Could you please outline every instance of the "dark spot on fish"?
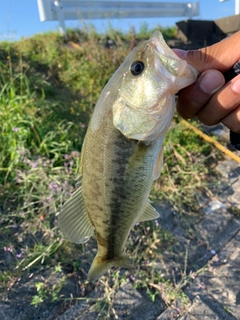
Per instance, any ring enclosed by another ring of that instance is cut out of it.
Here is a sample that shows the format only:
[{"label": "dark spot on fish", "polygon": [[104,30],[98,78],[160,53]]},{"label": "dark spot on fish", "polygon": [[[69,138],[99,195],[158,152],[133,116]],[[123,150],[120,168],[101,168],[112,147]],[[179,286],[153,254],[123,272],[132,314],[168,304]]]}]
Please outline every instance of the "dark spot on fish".
[{"label": "dark spot on fish", "polygon": [[119,180],[119,178],[117,177],[112,177],[111,180],[113,184],[117,184]]},{"label": "dark spot on fish", "polygon": [[118,175],[123,176],[125,172],[125,167],[119,167],[116,172]]},{"label": "dark spot on fish", "polygon": [[103,212],[104,211],[103,207],[102,207],[98,205],[96,205],[96,206],[98,210],[98,211]]},{"label": "dark spot on fish", "polygon": [[100,245],[106,248],[108,247],[108,241],[101,236],[100,233],[97,232],[96,234],[97,240],[99,244]]},{"label": "dark spot on fish", "polygon": [[[115,164],[119,164],[119,157],[117,158],[113,158],[111,161],[111,163]],[[122,157],[122,154],[121,155]],[[122,158],[123,160],[123,157]]]},{"label": "dark spot on fish", "polygon": [[113,195],[114,193],[117,197],[114,199],[121,202],[121,201],[126,199],[127,198],[126,194],[127,190],[124,190],[126,189],[122,187],[124,186],[116,186],[113,190]]}]

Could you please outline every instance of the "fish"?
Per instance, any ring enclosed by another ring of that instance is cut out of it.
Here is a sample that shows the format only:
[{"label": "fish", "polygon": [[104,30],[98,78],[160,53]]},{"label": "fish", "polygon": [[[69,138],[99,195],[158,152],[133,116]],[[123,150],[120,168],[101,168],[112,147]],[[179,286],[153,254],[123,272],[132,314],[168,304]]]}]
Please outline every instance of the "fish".
[{"label": "fish", "polygon": [[110,79],[101,93],[93,112],[84,140],[81,152],[79,187],[66,202],[61,209],[58,219],[60,229],[69,240],[78,244],[86,243],[92,236],[96,237],[98,249],[88,273],[88,281],[96,280],[106,273],[112,267],[134,268],[134,264],[125,253],[125,247],[130,232],[134,225],[139,222],[157,219],[159,214],[148,199],[153,181],[159,178],[163,162],[163,149],[164,137],[174,115],[175,103],[175,94],[181,89],[195,82],[198,75],[197,71],[180,58],[169,48],[160,32],[156,30],[149,40],[143,41],[132,50]]}]

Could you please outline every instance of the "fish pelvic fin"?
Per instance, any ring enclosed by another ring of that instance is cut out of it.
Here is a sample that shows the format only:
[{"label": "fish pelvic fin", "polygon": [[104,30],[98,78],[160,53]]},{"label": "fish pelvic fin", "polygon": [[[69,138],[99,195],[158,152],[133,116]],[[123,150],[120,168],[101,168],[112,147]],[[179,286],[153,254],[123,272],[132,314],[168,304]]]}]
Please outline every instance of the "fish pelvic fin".
[{"label": "fish pelvic fin", "polygon": [[121,267],[129,269],[134,269],[134,266],[131,260],[131,259],[124,255],[110,260],[104,260],[97,256],[94,259],[88,273],[88,279],[89,281],[93,281],[98,279],[107,272],[110,268],[115,267]]},{"label": "fish pelvic fin", "polygon": [[94,229],[88,216],[84,203],[82,194],[82,190],[81,181],[80,182],[80,186],[66,202],[63,206],[58,217],[58,222],[60,229],[67,238],[71,241],[79,244],[87,242],[94,233]]},{"label": "fish pelvic fin", "polygon": [[149,199],[143,211],[143,212],[140,217],[138,221],[139,222],[145,221],[154,220],[158,218],[159,218],[159,214],[154,207],[150,204],[150,200]]}]

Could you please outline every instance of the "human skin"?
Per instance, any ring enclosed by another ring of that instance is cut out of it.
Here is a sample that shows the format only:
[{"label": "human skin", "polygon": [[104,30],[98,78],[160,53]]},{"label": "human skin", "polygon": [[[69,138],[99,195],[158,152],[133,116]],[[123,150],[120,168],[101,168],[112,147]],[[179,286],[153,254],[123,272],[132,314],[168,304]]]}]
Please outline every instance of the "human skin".
[{"label": "human skin", "polygon": [[173,50],[178,56],[186,61],[201,73],[195,83],[184,89],[179,92],[177,104],[177,110],[182,117],[188,119],[196,117],[203,123],[210,126],[221,122],[231,130],[240,134],[240,74],[225,84],[223,73],[229,70],[234,64],[240,60],[240,31],[233,35],[211,46],[195,50],[186,51],[178,49]]}]

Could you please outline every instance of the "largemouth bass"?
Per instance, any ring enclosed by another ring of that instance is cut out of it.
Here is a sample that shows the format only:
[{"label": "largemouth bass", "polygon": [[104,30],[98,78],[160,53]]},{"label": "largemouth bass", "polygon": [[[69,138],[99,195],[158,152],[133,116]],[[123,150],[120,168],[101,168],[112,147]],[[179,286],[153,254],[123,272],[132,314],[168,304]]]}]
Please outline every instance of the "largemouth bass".
[{"label": "largemouth bass", "polygon": [[131,229],[138,222],[156,219],[159,215],[148,199],[153,180],[159,177],[163,161],[163,140],[174,113],[174,93],[196,81],[197,71],[182,60],[167,46],[160,32],[156,31],[149,40],[141,43],[128,55],[104,88],[95,107],[82,147],[80,173],[80,187],[64,205],[59,216],[59,227],[68,239],[76,243],[86,243],[95,233],[98,246],[97,254],[93,261],[88,274],[88,280],[96,280],[112,267],[121,267],[132,268],[132,263],[124,252],[126,242]]}]

